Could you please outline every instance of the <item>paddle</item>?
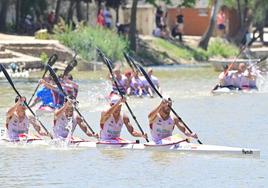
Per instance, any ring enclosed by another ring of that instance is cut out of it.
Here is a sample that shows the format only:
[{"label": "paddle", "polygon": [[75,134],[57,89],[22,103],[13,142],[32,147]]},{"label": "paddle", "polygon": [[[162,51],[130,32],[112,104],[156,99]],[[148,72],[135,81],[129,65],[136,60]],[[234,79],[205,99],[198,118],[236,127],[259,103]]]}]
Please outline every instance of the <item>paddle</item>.
[{"label": "paddle", "polygon": [[[53,54],[49,59],[47,63],[48,64],[51,66],[53,66],[58,58],[59,57],[55,54]],[[39,82],[33,93],[28,103],[29,106],[32,100],[35,95],[35,94],[38,89],[40,85]],[[46,67],[45,66],[45,70],[43,74],[42,79],[44,78],[47,72],[48,71]]]},{"label": "paddle", "polygon": [[[58,88],[62,93],[66,98],[67,96],[67,95],[65,91],[63,89],[57,76],[53,69],[52,69],[50,65],[47,65],[47,69],[49,70],[50,74],[52,77]],[[93,130],[82,115],[76,107],[74,105],[74,108],[75,110],[85,123],[87,127],[88,127],[92,134],[96,134],[95,133]]]},{"label": "paddle", "polygon": [[[0,67],[6,78],[12,87],[16,94],[20,97],[22,97],[15,87],[14,83],[13,83],[11,78],[6,70],[2,64],[0,64]],[[26,102],[24,102],[24,103],[29,110],[36,119],[40,124],[43,129],[44,129],[47,134],[48,135],[49,135],[51,139],[53,139],[52,135],[51,135],[42,123],[37,119],[35,114]]]},{"label": "paddle", "polygon": [[264,57],[260,59],[255,63],[257,64],[254,64],[251,66],[249,67],[256,66],[258,64],[262,64],[260,63],[262,62],[268,58],[268,56],[264,56]]},{"label": "paddle", "polygon": [[131,64],[133,68],[134,66],[133,71],[136,69],[139,73],[143,74],[142,73],[137,66],[133,57],[128,54],[124,52],[124,55],[127,60],[128,62],[129,60],[129,64]]},{"label": "paddle", "polygon": [[72,59],[68,64],[64,71],[63,75],[68,75],[78,63],[76,59],[77,54],[75,51],[75,54]]},{"label": "paddle", "polygon": [[[146,72],[140,64],[136,64],[139,69],[142,73],[150,85],[153,89],[158,95],[162,100],[163,98],[163,96],[161,94],[154,85],[150,78]],[[187,130],[191,133],[193,132],[191,130],[182,119],[171,106],[169,106],[174,115],[182,122]],[[199,144],[201,144],[203,143],[198,139],[197,140]]]},{"label": "paddle", "polygon": [[125,58],[126,59],[128,64],[134,73],[135,70],[133,65],[132,64],[131,60],[129,58],[128,54],[125,52],[123,52],[123,54]]},{"label": "paddle", "polygon": [[[106,57],[105,56],[103,52],[99,49],[97,47],[97,51],[99,55],[102,59],[104,63],[108,68],[110,73],[118,91],[121,97],[123,98],[124,96],[120,90],[117,82],[115,78],[113,73],[111,64],[110,60]],[[126,100],[125,103],[132,117],[139,128],[139,129],[144,136],[144,132],[141,127],[139,123],[136,118]],[[149,142],[149,141],[146,137],[146,141]]]}]

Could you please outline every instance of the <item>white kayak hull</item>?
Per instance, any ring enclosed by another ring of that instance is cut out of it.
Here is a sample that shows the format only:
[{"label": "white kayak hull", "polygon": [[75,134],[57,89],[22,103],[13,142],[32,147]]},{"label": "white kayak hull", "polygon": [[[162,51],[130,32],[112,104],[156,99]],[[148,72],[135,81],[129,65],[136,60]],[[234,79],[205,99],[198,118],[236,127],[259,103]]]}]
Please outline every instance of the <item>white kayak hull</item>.
[{"label": "white kayak hull", "polygon": [[103,144],[99,144],[95,142],[81,142],[76,145],[77,147],[88,148],[99,148],[114,149],[118,148],[119,149],[124,149],[145,150],[166,151],[172,152],[187,153],[213,154],[228,155],[254,156],[259,157],[260,155],[260,151],[261,150],[248,148],[232,147],[213,145],[197,144],[185,142],[177,143],[179,144],[167,145],[162,145],[151,147],[152,146],[147,146],[144,144],[124,144],[120,145],[120,144],[116,145],[106,144],[108,145]]},{"label": "white kayak hull", "polygon": [[242,90],[234,89],[230,89],[226,87],[221,87],[219,88],[215,89],[217,90],[212,90],[212,94],[216,95],[227,94],[238,94],[251,93],[255,93],[259,91],[256,89],[246,89]]},{"label": "white kayak hull", "polygon": [[[151,147],[144,144],[128,143],[130,144],[98,144],[98,142],[88,141],[73,143],[67,145],[72,148],[93,148],[116,149],[120,149],[143,150],[166,151],[171,152],[188,153],[211,154],[228,155],[251,156],[260,157],[260,150],[248,148],[232,147],[213,145],[198,144],[183,142],[177,144],[169,145],[162,145]],[[44,146],[51,147],[49,146],[56,147],[51,141],[47,140],[37,140],[29,142],[21,141],[23,142],[9,142],[5,140],[0,140],[0,145],[11,146]]]}]

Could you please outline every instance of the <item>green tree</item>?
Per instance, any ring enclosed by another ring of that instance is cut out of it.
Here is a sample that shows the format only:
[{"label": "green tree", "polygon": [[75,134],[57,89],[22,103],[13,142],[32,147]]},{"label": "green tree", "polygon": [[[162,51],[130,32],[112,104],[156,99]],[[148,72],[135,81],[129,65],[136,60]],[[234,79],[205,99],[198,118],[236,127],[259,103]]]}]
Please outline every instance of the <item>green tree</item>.
[{"label": "green tree", "polygon": [[[263,29],[267,20],[268,1],[266,0],[258,0],[254,1],[244,0],[245,1],[240,0],[236,0],[236,4],[238,13],[240,18],[240,27],[238,32],[234,38],[234,42],[239,43],[251,25],[255,26],[256,28],[253,32],[254,36],[252,40],[252,42],[253,42],[259,38],[263,41]],[[232,1],[234,0],[225,0],[227,5],[235,6],[233,2]],[[258,31],[259,35],[255,35]]]},{"label": "green tree", "polygon": [[203,35],[198,45],[201,48],[207,50],[209,42],[210,39],[212,35],[215,28],[216,22],[217,13],[221,5],[221,0],[214,0],[212,8],[211,13],[210,21],[208,27],[206,31]]},{"label": "green tree", "polygon": [[9,0],[1,0],[0,3],[0,31],[5,31],[6,29],[6,21],[7,13],[9,5]]}]

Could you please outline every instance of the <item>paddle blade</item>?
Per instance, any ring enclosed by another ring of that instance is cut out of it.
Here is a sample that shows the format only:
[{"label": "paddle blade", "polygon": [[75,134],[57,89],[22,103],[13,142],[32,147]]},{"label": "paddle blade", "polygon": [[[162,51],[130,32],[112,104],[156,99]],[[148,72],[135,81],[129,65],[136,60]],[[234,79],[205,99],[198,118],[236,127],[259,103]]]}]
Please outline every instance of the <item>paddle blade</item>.
[{"label": "paddle blade", "polygon": [[63,75],[68,75],[78,63],[76,59],[75,59],[71,61],[67,66],[64,71]]},{"label": "paddle blade", "polygon": [[51,66],[52,67],[54,65],[58,58],[57,54],[53,54],[49,59],[47,64]]},{"label": "paddle blade", "polygon": [[47,68],[50,73],[50,74],[52,78],[56,84],[58,88],[62,93],[64,96],[68,96],[67,95],[64,91],[56,74],[50,65],[47,65]]}]

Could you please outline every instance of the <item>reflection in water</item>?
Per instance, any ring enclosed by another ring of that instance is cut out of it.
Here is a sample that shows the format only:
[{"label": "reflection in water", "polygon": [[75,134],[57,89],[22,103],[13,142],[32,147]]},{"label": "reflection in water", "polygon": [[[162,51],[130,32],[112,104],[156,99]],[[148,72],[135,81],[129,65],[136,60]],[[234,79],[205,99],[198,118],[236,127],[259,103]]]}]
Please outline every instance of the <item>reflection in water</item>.
[{"label": "reflection in water", "polygon": [[101,154],[102,154],[105,160],[105,158],[108,159],[117,160],[121,160],[125,158],[126,158],[126,157],[128,154],[129,153],[125,150],[118,148],[113,148],[107,149],[108,148],[104,149],[98,149]]},{"label": "reflection in water", "polygon": [[185,157],[185,155],[181,153],[174,152],[158,151],[150,151],[151,155],[151,159],[156,163],[159,165],[165,165],[169,164],[173,162],[173,160],[180,160],[180,159]]}]

